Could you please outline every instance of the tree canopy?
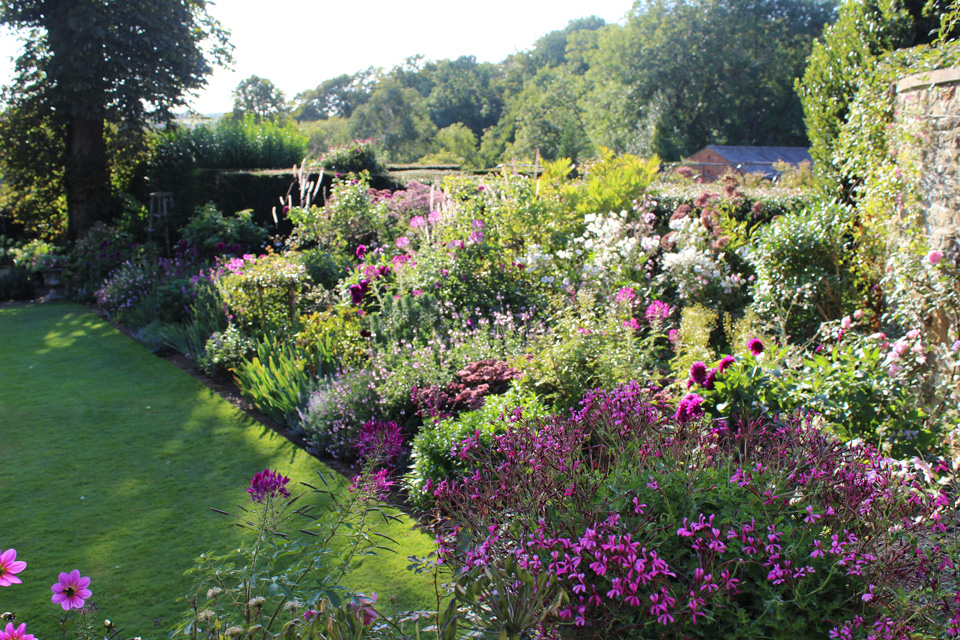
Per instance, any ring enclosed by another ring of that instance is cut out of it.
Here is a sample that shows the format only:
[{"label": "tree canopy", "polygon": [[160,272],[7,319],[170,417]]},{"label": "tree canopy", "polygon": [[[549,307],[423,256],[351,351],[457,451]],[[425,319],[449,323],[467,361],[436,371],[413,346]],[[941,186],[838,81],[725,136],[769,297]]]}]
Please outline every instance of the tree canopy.
[{"label": "tree canopy", "polygon": [[212,65],[229,62],[231,51],[226,32],[207,12],[205,0],[156,0],[147,3],[136,0],[3,0],[0,4],[0,24],[19,30],[25,41],[24,53],[17,62],[18,78],[7,91],[7,122],[15,121],[28,104],[33,117],[41,116],[45,119],[34,124],[49,128],[62,153],[52,167],[19,168],[22,175],[33,173],[37,179],[48,179],[51,170],[61,170],[68,212],[70,235],[74,237],[109,210],[111,193],[105,131],[107,124],[139,131],[147,121],[168,119],[171,109],[185,105],[188,93],[203,87]]},{"label": "tree canopy", "polygon": [[241,117],[247,114],[253,115],[255,122],[259,122],[264,119],[272,120],[285,115],[287,111],[285,94],[270,80],[254,75],[239,83],[233,92],[234,104],[234,116]]}]

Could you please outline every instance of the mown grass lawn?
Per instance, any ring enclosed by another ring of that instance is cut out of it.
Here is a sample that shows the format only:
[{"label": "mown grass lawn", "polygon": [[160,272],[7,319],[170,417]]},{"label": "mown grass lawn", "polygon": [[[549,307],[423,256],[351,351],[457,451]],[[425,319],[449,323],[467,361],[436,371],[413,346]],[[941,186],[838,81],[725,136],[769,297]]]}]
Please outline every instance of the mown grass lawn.
[{"label": "mown grass lawn", "polygon": [[[91,588],[103,614],[125,628],[124,637],[164,638],[186,607],[175,601],[193,586],[193,578],[182,575],[200,553],[210,550],[221,552],[238,543],[242,532],[227,518],[209,511],[210,506],[231,510],[249,499],[245,489],[254,473],[270,467],[297,481],[316,482],[317,469],[330,473],[321,463],[246,416],[172,364],[154,356],[78,304],[50,303],[0,308],[0,549],[14,548],[28,566],[20,575],[24,584],[0,589],[0,611],[14,611],[37,637],[53,632],[51,588],[59,572],[75,569],[92,578]],[[388,598],[395,595],[401,608],[435,607],[429,580],[406,570],[409,554],[426,555],[433,543],[406,519],[381,530],[402,543],[397,553],[368,561],[349,583],[352,587]]]}]

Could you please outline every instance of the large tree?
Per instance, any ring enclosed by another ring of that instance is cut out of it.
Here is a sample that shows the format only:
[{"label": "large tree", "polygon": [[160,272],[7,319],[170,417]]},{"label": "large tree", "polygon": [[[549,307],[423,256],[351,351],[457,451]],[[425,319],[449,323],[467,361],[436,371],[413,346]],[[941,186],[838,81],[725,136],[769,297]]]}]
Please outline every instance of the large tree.
[{"label": "large tree", "polygon": [[288,110],[284,93],[270,80],[254,75],[239,83],[233,92],[234,104],[234,115],[240,119],[247,114],[252,115],[257,123],[264,119],[271,120],[285,116]]},{"label": "large tree", "polygon": [[108,122],[122,129],[140,129],[150,120],[161,121],[169,117],[172,109],[185,105],[188,93],[204,87],[212,63],[227,63],[231,53],[226,31],[207,13],[205,0],[0,0],[0,24],[18,29],[25,38],[24,52],[17,63],[19,76],[8,92],[8,110],[29,103],[34,113],[46,114],[46,122],[37,122],[62,136],[63,187],[67,202],[69,235],[75,238],[109,210],[111,192],[105,131]]},{"label": "large tree", "polygon": [[708,144],[749,145],[805,145],[801,104],[793,89],[794,80],[802,73],[814,40],[835,14],[834,0],[650,0],[636,3],[625,28],[606,32],[593,71],[620,83],[634,121],[650,134],[651,150],[668,159],[678,159]]}]

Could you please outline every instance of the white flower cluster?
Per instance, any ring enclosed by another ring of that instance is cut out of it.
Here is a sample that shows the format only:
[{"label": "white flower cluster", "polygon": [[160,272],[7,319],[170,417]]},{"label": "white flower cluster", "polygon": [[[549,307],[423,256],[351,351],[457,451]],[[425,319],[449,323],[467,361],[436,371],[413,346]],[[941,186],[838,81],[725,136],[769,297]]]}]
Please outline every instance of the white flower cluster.
[{"label": "white flower cluster", "polygon": [[710,245],[711,239],[710,235],[697,218],[685,217],[670,221],[669,225],[673,233],[674,250],[663,255],[661,264],[662,268],[661,279],[667,283],[677,286],[679,298],[684,299],[695,297],[707,287],[716,286],[725,294],[729,294],[747,283],[739,274],[733,272],[721,258],[716,257]]},{"label": "white flower cluster", "polygon": [[625,269],[643,269],[648,262],[649,257],[657,252],[660,246],[660,236],[654,235],[651,222],[646,219],[636,222],[629,222],[629,215],[625,210],[618,213],[600,214],[587,214],[584,219],[587,225],[582,236],[574,240],[575,248],[566,252],[559,252],[557,256],[568,259],[577,256],[586,255],[582,268],[584,279],[605,281],[614,279],[621,275]]}]

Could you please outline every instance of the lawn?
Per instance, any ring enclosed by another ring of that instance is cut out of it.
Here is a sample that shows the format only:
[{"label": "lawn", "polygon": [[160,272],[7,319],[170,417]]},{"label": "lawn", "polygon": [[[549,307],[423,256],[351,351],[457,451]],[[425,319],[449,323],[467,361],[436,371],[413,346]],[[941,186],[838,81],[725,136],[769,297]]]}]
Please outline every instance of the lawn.
[{"label": "lawn", "polygon": [[[202,551],[224,551],[237,543],[243,533],[229,519],[210,511],[210,506],[230,510],[247,501],[246,486],[255,472],[272,467],[296,481],[316,482],[316,471],[330,472],[323,464],[245,415],[172,364],[155,357],[82,306],[69,303],[50,303],[0,308],[0,488],[3,498],[0,519],[0,549],[14,548],[28,566],[20,575],[24,584],[0,589],[0,610],[12,610],[39,637],[52,632],[50,590],[59,572],[75,569],[92,578],[91,588],[103,614],[125,629],[124,636],[163,637],[185,609],[178,601],[193,584],[184,574]],[[398,553],[370,562],[353,575],[350,586],[385,597],[396,596],[402,608],[434,607],[429,581],[406,570],[409,554],[428,554],[433,542],[406,519],[382,531],[401,542]]]}]

